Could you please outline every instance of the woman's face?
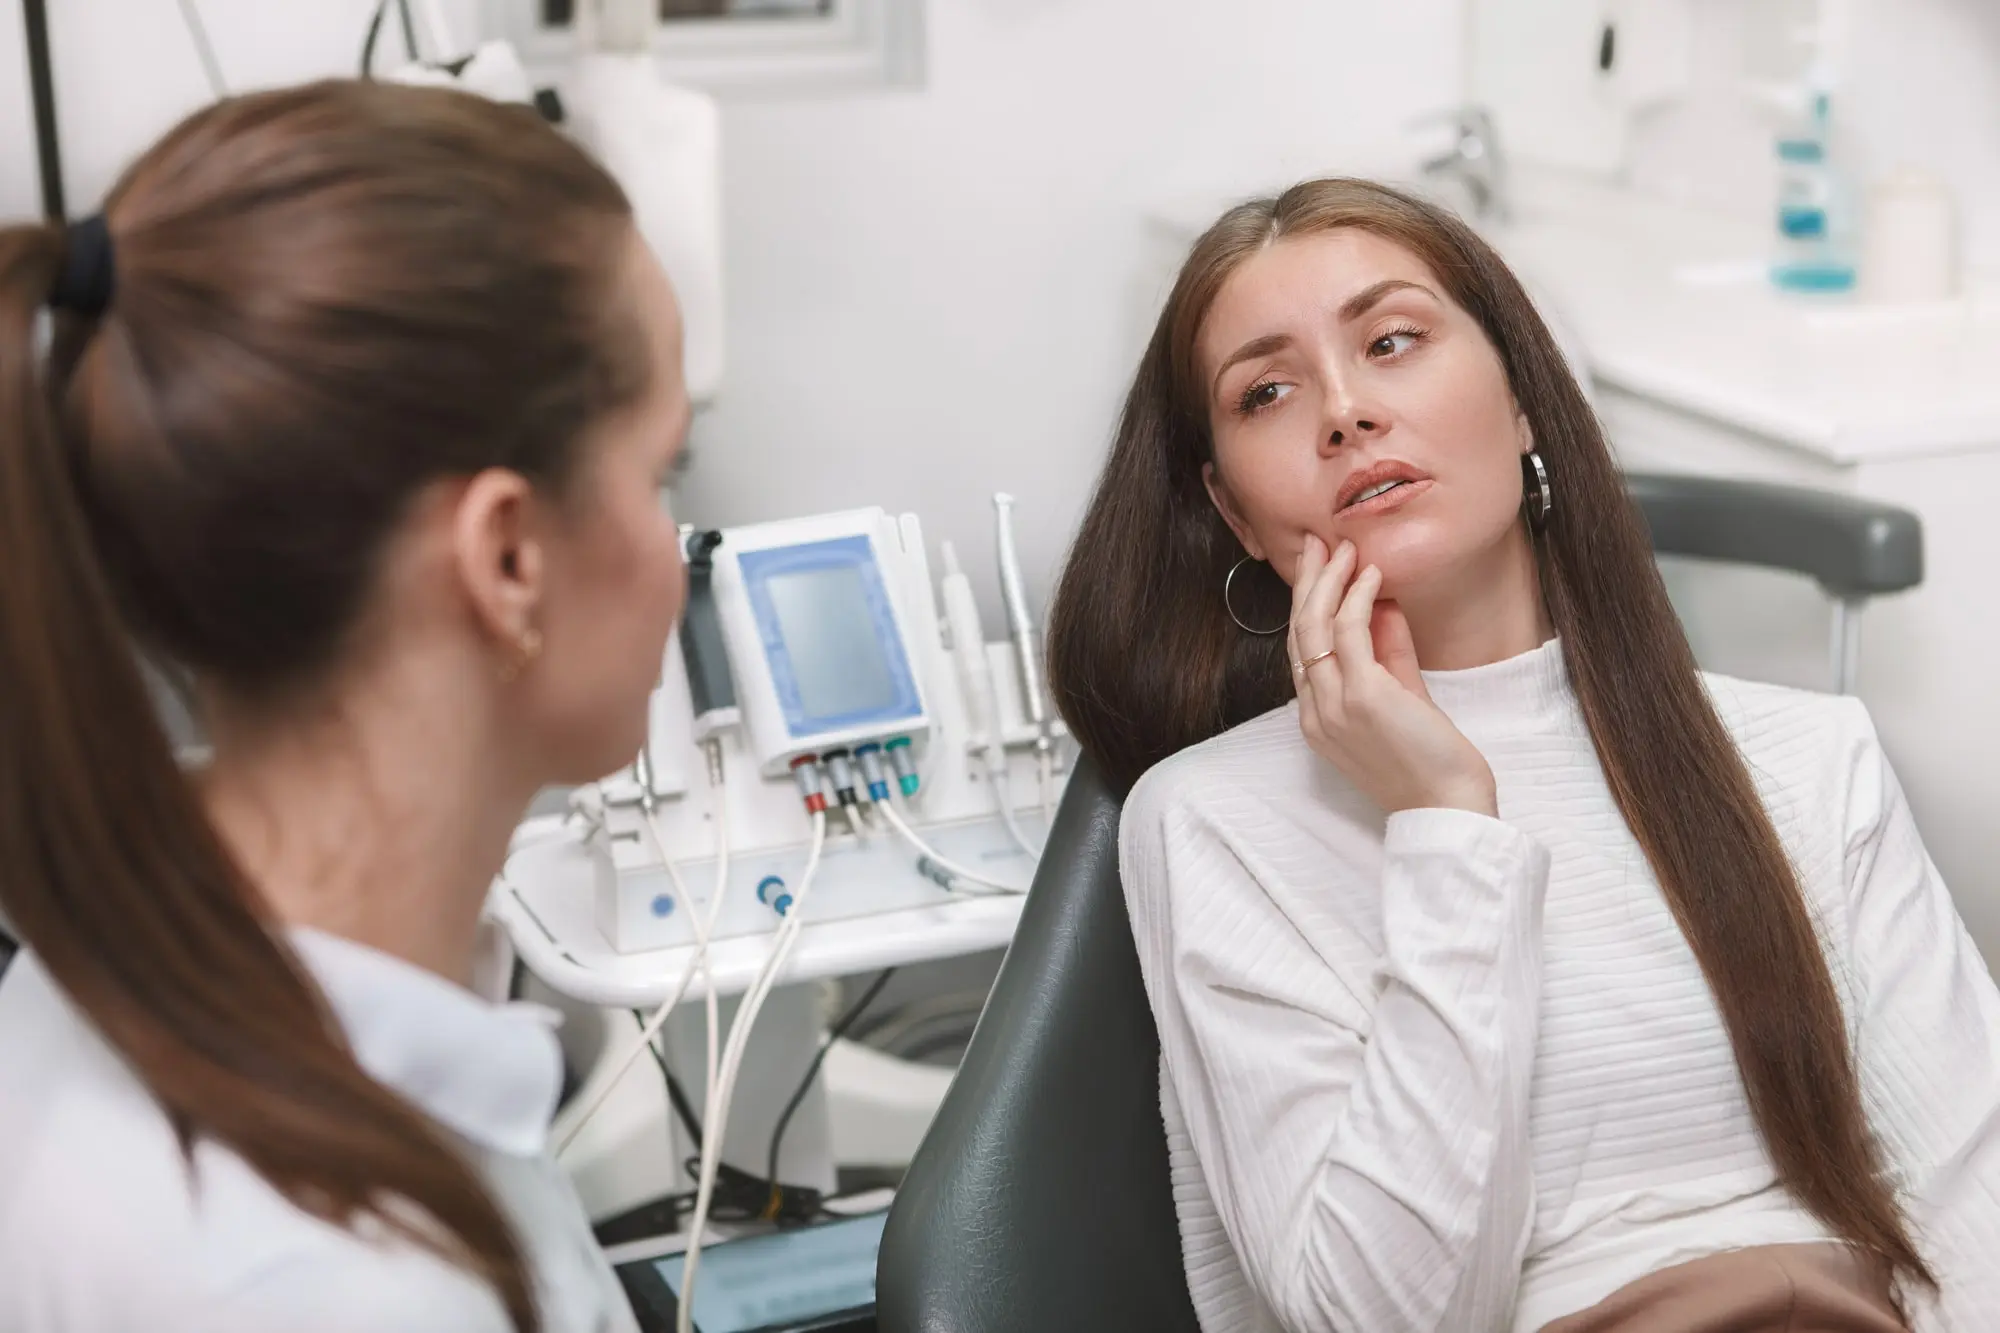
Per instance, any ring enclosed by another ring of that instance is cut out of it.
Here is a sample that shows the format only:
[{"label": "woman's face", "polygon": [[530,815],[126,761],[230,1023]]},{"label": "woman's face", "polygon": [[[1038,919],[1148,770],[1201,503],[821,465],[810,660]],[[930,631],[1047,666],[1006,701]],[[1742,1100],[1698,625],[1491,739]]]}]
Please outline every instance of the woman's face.
[{"label": "woman's face", "polygon": [[522,679],[522,706],[535,714],[533,731],[544,740],[551,782],[588,782],[631,762],[646,738],[650,695],[659,678],[666,644],[685,602],[685,571],[677,525],[663,496],[685,440],[691,412],[682,371],[682,328],[674,293],[658,262],[634,233],[629,278],[620,288],[634,297],[654,355],[650,387],[644,399],[603,426],[594,439],[564,505],[566,519],[548,547],[548,579],[539,624],[545,650]]},{"label": "woman's face", "polygon": [[1215,461],[1204,472],[1210,495],[1247,551],[1290,579],[1307,534],[1316,534],[1331,549],[1344,537],[1357,545],[1361,566],[1376,564],[1383,571],[1383,598],[1408,602],[1470,580],[1502,544],[1527,540],[1518,516],[1523,484],[1519,457],[1534,446],[1496,353],[1473,317],[1455,305],[1423,262],[1393,241],[1360,230],[1345,229],[1276,241],[1241,264],[1221,288],[1198,335],[1196,363],[1204,376]]}]

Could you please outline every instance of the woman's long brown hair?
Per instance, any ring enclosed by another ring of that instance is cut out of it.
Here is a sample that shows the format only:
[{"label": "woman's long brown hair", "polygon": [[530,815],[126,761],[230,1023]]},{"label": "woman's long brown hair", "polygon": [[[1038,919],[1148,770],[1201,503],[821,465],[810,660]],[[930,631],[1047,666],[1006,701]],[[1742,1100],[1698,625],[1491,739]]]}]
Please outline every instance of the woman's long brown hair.
[{"label": "woman's long brown hair", "polygon": [[436,479],[507,466],[552,489],[564,483],[589,425],[642,392],[647,352],[615,289],[630,213],[616,183],[530,113],[447,91],[361,83],[330,83],[227,100],[188,119],[127,172],[105,206],[115,247],[113,299],[100,318],[59,315],[48,355],[41,355],[37,319],[65,257],[65,232],[37,225],[0,229],[0,906],[55,981],[137,1073],[175,1125],[186,1151],[202,1138],[227,1146],[302,1210],[343,1225],[370,1216],[492,1281],[518,1330],[538,1327],[520,1244],[460,1149],[413,1106],[363,1073],[278,924],[224,847],[171,750],[135,663],[134,641],[218,691],[280,703],[331,671],[368,600],[384,550],[418,489]]},{"label": "woman's long brown hair", "polygon": [[[1225,576],[1244,554],[1208,498],[1200,475],[1213,450],[1195,357],[1197,334],[1219,289],[1249,256],[1283,238],[1356,227],[1398,243],[1426,264],[1494,346],[1547,467],[1557,502],[1547,528],[1535,538],[1542,591],[1608,786],[1705,974],[1726,1025],[1751,1111],[1784,1186],[1836,1235],[1917,1283],[1932,1280],[1889,1185],[1866,1118],[1837,993],[1795,872],[1738,751],[1709,699],[1599,425],[1523,287],[1489,246],[1451,214],[1369,181],[1313,181],[1229,211],[1194,245],[1145,351],[1108,460],[1054,596],[1048,674],[1064,719],[1112,780],[1129,785],[1158,760],[1284,703],[1291,695],[1282,635],[1257,639],[1233,625],[1222,598]],[[1261,564],[1236,580],[1236,609],[1252,625],[1285,623],[1289,591]]]}]

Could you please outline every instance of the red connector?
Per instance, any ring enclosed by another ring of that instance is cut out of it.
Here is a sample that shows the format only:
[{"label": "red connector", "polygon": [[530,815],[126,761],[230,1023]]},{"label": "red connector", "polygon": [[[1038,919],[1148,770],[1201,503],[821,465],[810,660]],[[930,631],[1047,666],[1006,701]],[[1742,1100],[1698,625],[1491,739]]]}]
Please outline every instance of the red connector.
[{"label": "red connector", "polygon": [[823,814],[828,809],[816,755],[807,754],[800,756],[791,762],[790,769],[800,790],[806,810],[811,815]]}]

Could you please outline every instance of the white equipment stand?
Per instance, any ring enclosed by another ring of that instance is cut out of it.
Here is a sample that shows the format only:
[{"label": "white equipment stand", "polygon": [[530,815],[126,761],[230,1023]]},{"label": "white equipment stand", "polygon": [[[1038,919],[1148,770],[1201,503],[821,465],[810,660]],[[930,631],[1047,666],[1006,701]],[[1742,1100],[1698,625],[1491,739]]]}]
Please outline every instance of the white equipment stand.
[{"label": "white equipment stand", "polygon": [[[677,988],[696,955],[687,929],[714,889],[715,795],[705,784],[689,724],[688,689],[677,645],[666,663],[654,713],[654,788],[662,793],[657,822],[689,897],[660,905],[669,881],[634,830],[637,812],[612,811],[618,903],[607,908],[605,868],[583,852],[561,816],[530,820],[519,829],[506,871],[493,888],[487,908],[547,997],[567,1013],[566,1049],[587,1080],[567,1110],[589,1103],[604,1080],[618,1085],[562,1158],[597,1219],[691,1184],[684,1165],[694,1151],[668,1106],[659,1069],[643,1057],[619,1075],[609,1066],[639,1031],[630,1011],[654,1009]],[[756,1023],[724,1138],[726,1163],[762,1178],[773,1126],[825,1037],[824,980],[1005,947],[1020,917],[1022,895],[953,893],[918,871],[916,853],[882,826],[861,840],[834,811],[820,871],[803,910],[804,926]],[[929,732],[914,737],[922,785],[915,801],[900,808],[921,836],[945,856],[1009,885],[1028,886],[1034,867],[998,818],[993,784],[970,750],[966,708],[952,657],[945,648],[920,530],[913,515],[892,520],[876,511],[884,559],[929,717]],[[757,896],[758,883],[773,874],[796,888],[810,828],[791,777],[767,777],[744,727],[722,735],[731,870],[709,953],[714,991],[724,998],[744,992],[768,959],[780,915]],[[985,645],[994,680],[998,729],[1007,745],[1007,790],[1036,841],[1043,834],[1033,737],[1007,644]],[[831,1192],[835,1185],[834,1137],[824,1077],[799,1106],[786,1132],[777,1173],[782,1182]],[[665,1056],[698,1108],[703,1102],[704,983],[697,974],[663,1031]],[[640,939],[650,903],[674,944],[620,953],[611,934]],[[741,681],[740,646],[731,643],[732,669]],[[816,532],[824,520],[800,520],[801,530]],[[865,1069],[868,1061],[828,1061]],[[722,1009],[726,1032],[734,1001]]]}]

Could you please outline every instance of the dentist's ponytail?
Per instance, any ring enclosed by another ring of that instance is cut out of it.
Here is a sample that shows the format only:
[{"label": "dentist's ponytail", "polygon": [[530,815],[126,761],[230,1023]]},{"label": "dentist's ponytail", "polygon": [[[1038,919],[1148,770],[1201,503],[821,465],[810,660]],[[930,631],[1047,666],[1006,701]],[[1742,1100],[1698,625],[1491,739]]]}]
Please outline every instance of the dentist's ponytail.
[{"label": "dentist's ponytail", "polygon": [[70,237],[56,226],[0,230],[0,911],[68,998],[150,1089],[190,1153],[200,1139],[227,1147],[300,1209],[338,1224],[387,1227],[490,1280],[517,1331],[539,1326],[520,1244],[458,1144],[358,1066],[318,990],[219,837],[173,754],[137,665],[136,643],[220,689],[279,703],[333,667],[368,592],[378,554],[414,491],[432,479],[503,465],[557,488],[588,425],[636,393],[644,355],[611,311],[614,256],[630,215],[616,185],[576,150],[526,113],[443,91],[365,84],[327,84],[230,100],[196,114],[135,165],[107,204],[116,275],[109,309],[40,320]]}]

